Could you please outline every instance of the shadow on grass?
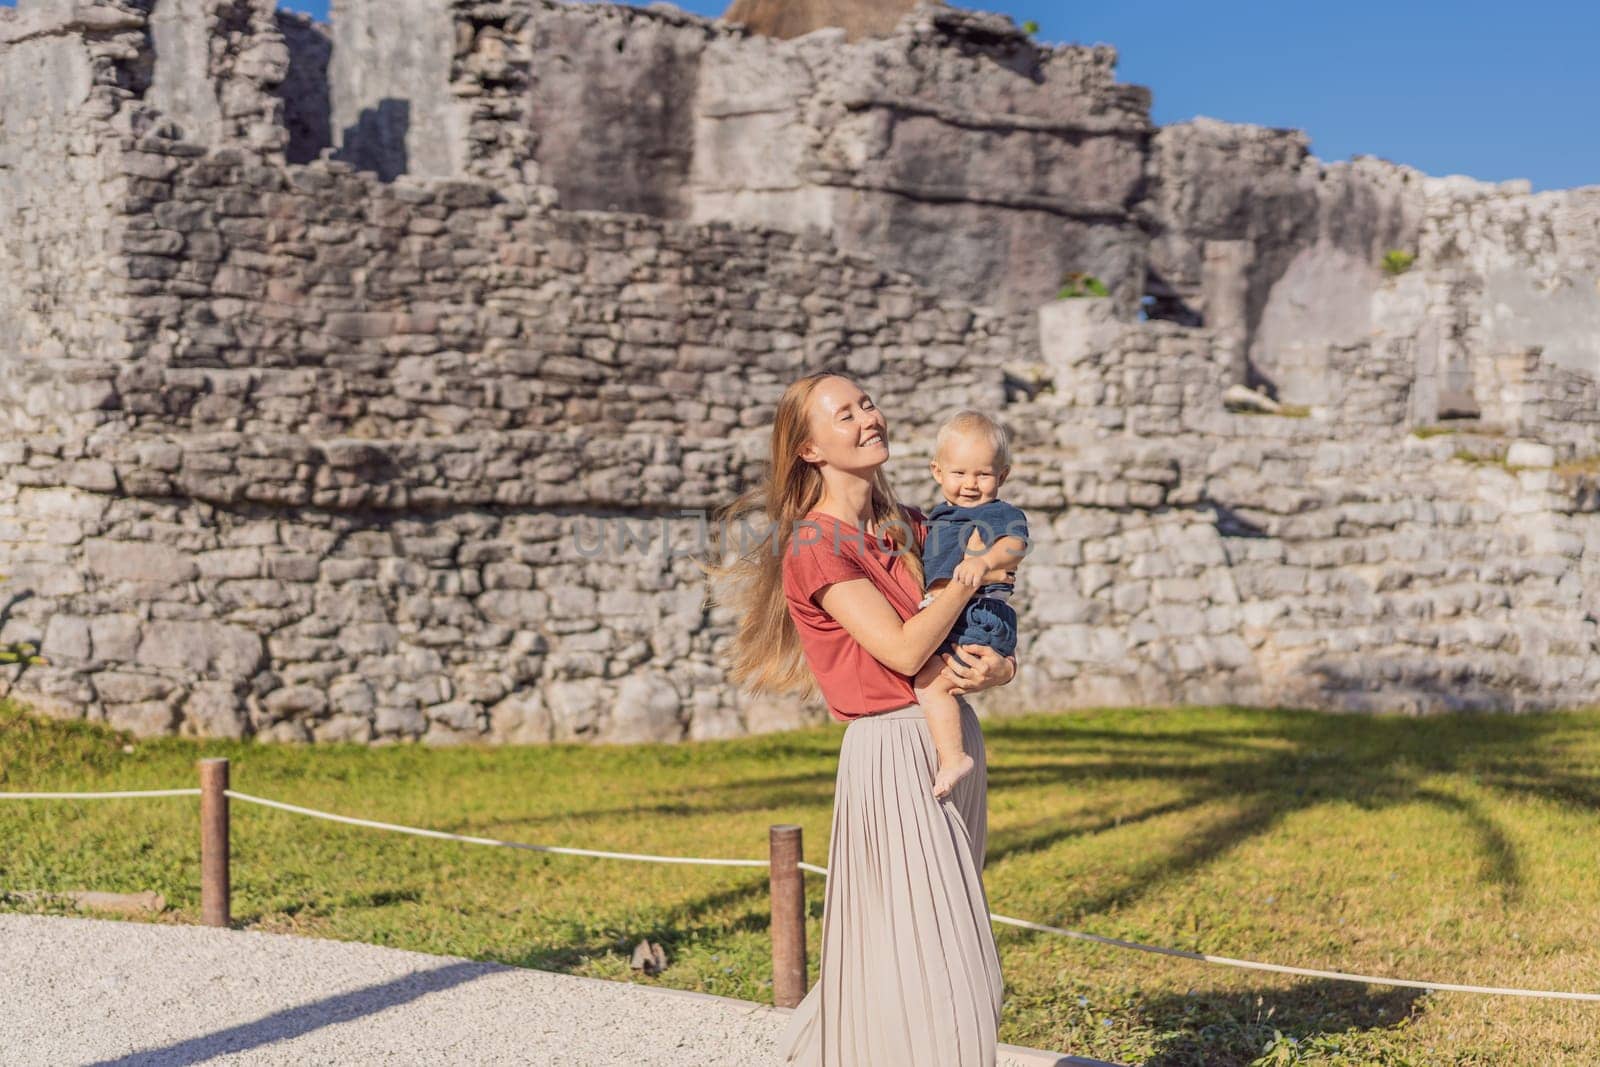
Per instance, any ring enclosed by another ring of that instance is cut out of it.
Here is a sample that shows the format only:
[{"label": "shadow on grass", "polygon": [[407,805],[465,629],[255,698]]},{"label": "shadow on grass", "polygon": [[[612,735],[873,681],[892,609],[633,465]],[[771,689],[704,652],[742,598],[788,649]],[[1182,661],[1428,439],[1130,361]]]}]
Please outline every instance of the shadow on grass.
[{"label": "shadow on grass", "polygon": [[830,809],[834,800],[834,770],[808,774],[789,774],[762,779],[749,779],[717,785],[692,785],[681,790],[683,798],[600,808],[566,809],[522,816],[476,816],[430,827],[454,833],[480,833],[537,827],[597,819],[617,819],[621,817],[664,817],[678,819],[769,811],[786,815],[800,808]]},{"label": "shadow on grass", "polygon": [[[1060,842],[1223,802],[1235,812],[1161,855],[1130,865],[1121,884],[1075,906],[1073,917],[1079,918],[1139,899],[1214,862],[1298,812],[1326,804],[1343,804],[1371,812],[1402,804],[1427,804],[1460,818],[1478,841],[1483,860],[1478,875],[1509,903],[1521,897],[1523,867],[1509,834],[1480,803],[1428,781],[1442,775],[1459,775],[1499,791],[1600,809],[1600,795],[1586,776],[1539,765],[1531,754],[1549,750],[1550,736],[1573,728],[1559,715],[1513,716],[1466,714],[1425,718],[1351,716],[1281,711],[1262,715],[1262,730],[1199,730],[1191,740],[1179,729],[1075,729],[1069,717],[1057,730],[1035,722],[1013,726],[1001,721],[988,724],[991,790],[1135,782],[1151,783],[1172,799],[1132,812],[1104,812],[1090,825],[1001,831],[992,836],[988,863],[1049,849]],[[1107,758],[1108,744],[1127,755]],[[1225,735],[1235,743],[1218,746]]]},{"label": "shadow on grass", "polygon": [[1288,989],[1190,991],[1187,995],[1158,997],[1138,1002],[1134,1010],[1140,1021],[1159,1035],[1154,1053],[1142,1067],[1244,1067],[1258,1060],[1276,1042],[1282,1059],[1267,1062],[1297,1063],[1312,1050],[1322,1055],[1315,1062],[1367,1062],[1341,1047],[1341,1037],[1355,1032],[1397,1028],[1403,1021],[1424,1009],[1425,996],[1419,991],[1407,989],[1386,990],[1318,980],[1299,983]]},{"label": "shadow on grass", "polygon": [[[1374,812],[1396,804],[1428,804],[1461,819],[1480,846],[1479,877],[1512,903],[1522,893],[1522,866],[1511,838],[1480,803],[1427,780],[1446,774],[1462,774],[1488,786],[1518,792],[1555,794],[1576,802],[1600,802],[1583,777],[1545,770],[1529,757],[1566,724],[1557,716],[1352,717],[1302,712],[1242,712],[1255,717],[1261,726],[1231,724],[1225,729],[1184,728],[1178,719],[1145,718],[1124,731],[1095,724],[989,722],[991,791],[1136,781],[1147,783],[1173,798],[1129,810],[1093,812],[1068,826],[1044,820],[1000,830],[991,837],[988,862],[1047,851],[1061,844],[1215,804],[1229,808],[1160,855],[1141,856],[1094,896],[1073,900],[1068,914],[1027,916],[1045,922],[1080,921],[1124,907],[1191,876],[1303,810],[1332,802]],[[712,893],[605,938],[581,935],[564,945],[530,950],[507,961],[557,971],[571,971],[596,956],[627,951],[640,939],[656,941],[670,952],[691,940],[766,929],[765,882],[752,881],[748,886]],[[832,772],[821,772],[736,782],[681,792],[661,801],[585,812],[527,816],[483,824],[503,828],[593,817],[638,816],[676,820],[766,810],[825,809],[831,801]],[[717,916],[731,904],[747,905],[735,919]]]},{"label": "shadow on grass", "polygon": [[[764,873],[755,876],[746,884],[705,895],[646,921],[624,931],[599,937],[576,937],[564,944],[531,948],[523,952],[503,957],[506,963],[543,970],[570,973],[596,957],[614,953],[627,955],[638,942],[647,940],[661,945],[670,961],[682,955],[681,948],[687,944],[733,933],[759,933],[767,931],[770,921],[768,906],[768,883]],[[739,906],[739,914],[730,918],[718,918],[717,912]]]},{"label": "shadow on grass", "polygon": [[1187,796],[1180,800],[1154,805],[1128,814],[1104,815],[1088,825],[1060,825],[1058,820],[1041,820],[1022,826],[990,832],[986,863],[1010,855],[1043,851],[1063,841],[1096,835],[1190,809],[1198,802]]},{"label": "shadow on grass", "polygon": [[[1036,921],[1095,926],[1095,919],[1184,881],[1301,812],[1332,803],[1371,813],[1406,804],[1431,807],[1460,822],[1480,857],[1475,876],[1509,904],[1522,899],[1525,867],[1506,825],[1481,798],[1484,790],[1525,800],[1562,803],[1585,811],[1600,810],[1600,789],[1562,749],[1561,737],[1584,726],[1562,715],[1488,715],[1473,713],[1417,718],[1242,711],[1224,713],[1254,717],[1261,727],[1183,731],[1195,714],[1132,723],[1126,732],[1096,724],[1080,730],[1068,716],[1055,729],[1047,723],[987,723],[991,790],[1079,788],[1092,795],[1118,783],[1139,785],[1146,799],[1076,815],[1073,825],[1051,828],[1048,819],[1002,830],[990,837],[989,864],[1144,822],[1218,806],[1223,812],[1160,852],[1131,858],[1091,896],[1062,895],[1060,915],[1027,915]],[[1135,1011],[1159,1039],[1148,1066],[1249,1064],[1262,1058],[1276,1031],[1283,1036],[1271,1062],[1296,1063],[1314,1051],[1318,1062],[1341,1062],[1340,1035],[1393,1027],[1426,1009],[1427,998],[1419,992],[1319,980],[1282,989],[1204,992],[1135,1002]]]},{"label": "shadow on grass", "polygon": [[[692,819],[712,815],[741,815],[770,810],[778,821],[789,821],[790,814],[799,809],[830,809],[833,797],[834,775],[814,776],[818,782],[810,789],[797,789],[775,793],[759,791],[759,784],[746,782],[717,788],[702,788],[684,791],[691,798],[633,805],[504,817],[485,815],[455,820],[435,827],[453,833],[475,834],[580,822],[584,820],[627,817],[638,818]],[[748,799],[738,799],[742,792]]]}]

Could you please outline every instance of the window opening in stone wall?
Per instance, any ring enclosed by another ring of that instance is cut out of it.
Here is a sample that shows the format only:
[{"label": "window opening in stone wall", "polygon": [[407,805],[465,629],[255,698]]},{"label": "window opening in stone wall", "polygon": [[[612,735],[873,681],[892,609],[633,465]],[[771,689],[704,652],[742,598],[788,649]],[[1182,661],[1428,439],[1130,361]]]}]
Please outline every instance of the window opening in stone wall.
[{"label": "window opening in stone wall", "polygon": [[283,117],[289,136],[285,159],[292,163],[310,163],[333,145],[329,69],[333,46],[328,26],[315,21],[310,15],[280,8],[276,13],[276,23],[288,49],[289,58],[288,71],[276,94],[283,103]]},{"label": "window opening in stone wall", "polygon": [[1139,321],[1161,320],[1174,322],[1184,326],[1197,327],[1204,325],[1203,317],[1180,291],[1154,270],[1146,272],[1145,291],[1139,302]]}]

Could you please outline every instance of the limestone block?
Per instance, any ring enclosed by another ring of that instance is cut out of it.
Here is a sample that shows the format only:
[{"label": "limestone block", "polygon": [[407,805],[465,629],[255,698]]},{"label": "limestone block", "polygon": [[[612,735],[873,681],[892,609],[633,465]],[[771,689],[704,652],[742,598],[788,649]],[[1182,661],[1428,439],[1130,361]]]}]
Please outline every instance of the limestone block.
[{"label": "limestone block", "polygon": [[245,548],[241,549],[220,549],[200,553],[193,557],[199,577],[210,579],[245,579],[259,577],[262,567],[262,556],[259,549]]},{"label": "limestone block", "polygon": [[[1079,672],[1081,662],[1088,658],[1088,645],[1080,636],[1077,628],[1054,628],[1027,638],[1026,659],[1031,671],[1036,666],[1046,677],[1058,681],[1076,676]],[[1019,643],[1019,660],[1023,656]]]},{"label": "limestone block", "polygon": [[484,589],[493,590],[503,589],[518,590],[528,590],[534,587],[534,569],[525,563],[507,561],[486,564],[483,569],[482,581]]},{"label": "limestone block", "polygon": [[683,703],[670,677],[661,672],[645,671],[628,676],[622,680],[612,707],[609,723],[602,728],[602,736],[607,740],[621,743],[678,740],[684,735]]},{"label": "limestone block", "polygon": [[421,736],[426,728],[426,719],[419,704],[412,702],[401,704],[387,704],[378,708],[373,724],[376,734],[381,738],[412,738]]},{"label": "limestone block", "polygon": [[[1582,535],[1574,531],[1557,528],[1553,524],[1536,527],[1530,534],[1530,548],[1536,553],[1557,555],[1576,560],[1584,554],[1585,542]],[[1576,576],[1571,576],[1574,580],[1574,587],[1577,588]]]},{"label": "limestone block", "polygon": [[607,694],[605,685],[598,678],[588,677],[550,682],[545,689],[545,696],[552,723],[553,740],[572,740],[596,735]]},{"label": "limestone block", "polygon": [[119,487],[118,480],[111,463],[95,460],[75,463],[68,468],[64,479],[68,485],[81,489],[98,492],[115,492]]},{"label": "limestone block", "polygon": [[91,620],[85,617],[68,615],[53,615],[47,625],[43,639],[40,643],[40,654],[55,662],[88,661],[92,656]]},{"label": "limestone block", "polygon": [[376,704],[372,688],[364,678],[354,675],[346,675],[335,680],[330,684],[327,696],[329,710],[335,715],[344,715],[358,717],[369,716],[374,709]]},{"label": "limestone block", "polygon": [[198,570],[194,559],[177,549],[158,544],[143,542],[124,542],[94,538],[85,541],[86,561],[89,572],[97,578],[110,582],[123,581],[171,584],[187,581],[197,576]]},{"label": "limestone block", "polygon": [[554,722],[551,712],[537,691],[528,690],[514,693],[491,706],[488,711],[488,735],[494,741],[518,744],[541,743],[551,740],[554,734]]},{"label": "limestone block", "polygon": [[353,559],[333,558],[320,561],[319,577],[322,582],[335,585],[354,580],[376,578],[378,571],[378,561],[368,558]]},{"label": "limestone block", "polygon": [[328,705],[328,698],[322,690],[312,686],[301,685],[277,689],[266,695],[261,703],[274,718],[315,717],[325,711]]},{"label": "limestone block", "polygon": [[1515,440],[1508,446],[1505,456],[1506,467],[1519,468],[1552,468],[1556,462],[1556,451],[1551,445],[1525,440]]},{"label": "limestone block", "polygon": [[310,725],[311,736],[318,742],[329,743],[367,743],[374,739],[374,725],[370,716],[361,714],[334,714]]},{"label": "limestone block", "polygon": [[115,704],[131,704],[164,700],[175,688],[175,683],[170,679],[155,675],[125,672],[103,671],[93,675],[93,684],[97,697],[108,705]]},{"label": "limestone block", "polygon": [[1110,299],[1093,297],[1051,301],[1039,307],[1037,314],[1041,356],[1054,378],[1057,391],[1065,393],[1078,386],[1088,365],[1108,349],[1125,327],[1115,319],[1114,304]]},{"label": "limestone block", "polygon": [[95,616],[90,622],[90,632],[93,648],[97,657],[103,662],[131,662],[136,657],[140,638],[140,621],[136,616],[127,614],[107,614]]},{"label": "limestone block", "polygon": [[234,686],[227,683],[200,682],[193,686],[182,706],[182,732],[187,736],[239,739],[245,736],[248,724],[244,703],[239,697]]},{"label": "limestone block", "polygon": [[431,705],[425,709],[425,713],[431,722],[445,727],[453,731],[472,734],[482,733],[485,723],[485,709],[477,702],[466,700],[459,700]]},{"label": "limestone block", "polygon": [[1101,601],[1068,595],[1059,595],[1042,600],[1031,608],[1029,619],[1046,625],[1061,624],[1096,624],[1105,620],[1108,613],[1106,604]]},{"label": "limestone block", "polygon": [[134,661],[147,666],[185,672],[194,676],[227,679],[246,679],[262,666],[264,659],[264,643],[259,635],[239,626],[209,622],[171,621],[153,621],[143,626]]},{"label": "limestone block", "polygon": [[535,625],[545,622],[551,617],[551,596],[544,591],[513,589],[492,589],[479,595],[476,599],[477,607],[489,621],[515,627]]},{"label": "limestone block", "polygon": [[1150,617],[1163,634],[1174,637],[1191,637],[1204,632],[1206,628],[1205,613],[1190,605],[1162,603],[1155,603],[1150,609]]},{"label": "limestone block", "polygon": [[[686,739],[691,741],[724,739],[742,736],[747,732],[744,720],[736,708],[729,704],[707,701],[703,704],[697,699],[691,712]],[[708,697],[716,698],[717,694],[707,693]]]},{"label": "limestone block", "polygon": [[358,656],[381,655],[394,651],[399,645],[401,637],[400,631],[393,624],[380,623],[359,623],[344,625],[337,631],[340,645],[348,655]]},{"label": "limestone block", "polygon": [[320,560],[316,557],[307,555],[273,554],[265,557],[265,566],[268,577],[279,582],[313,582],[317,580],[320,570]]},{"label": "limestone block", "polygon": [[111,503],[105,497],[92,493],[63,488],[20,489],[17,496],[17,506],[22,513],[42,519],[60,519],[88,524],[98,522],[105,514]]},{"label": "limestone block", "polygon": [[752,697],[746,694],[736,694],[739,713],[749,733],[759,734],[799,728],[829,720],[826,710],[820,703],[793,696],[772,696]]},{"label": "limestone block", "polygon": [[153,738],[169,734],[174,726],[175,714],[171,705],[164,701],[148,701],[131,704],[107,704],[105,722],[114,729],[125,730],[139,738]]},{"label": "limestone block", "polygon": [[462,698],[487,706],[492,705],[510,692],[514,684],[510,675],[506,672],[485,667],[474,667],[456,671],[452,674],[454,691]]},{"label": "limestone block", "polygon": [[311,741],[313,736],[308,724],[295,720],[283,720],[260,724],[255,735],[256,740],[271,743],[301,743]]}]

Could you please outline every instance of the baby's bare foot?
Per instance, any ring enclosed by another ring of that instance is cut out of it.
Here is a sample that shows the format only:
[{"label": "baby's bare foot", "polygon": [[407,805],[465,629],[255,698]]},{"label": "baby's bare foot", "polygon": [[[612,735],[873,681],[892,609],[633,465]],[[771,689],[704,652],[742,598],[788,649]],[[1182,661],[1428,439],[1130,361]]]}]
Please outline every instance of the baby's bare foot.
[{"label": "baby's bare foot", "polygon": [[972,757],[963,753],[948,766],[941,765],[936,774],[933,791],[936,798],[944,799],[959,782],[971,772],[975,765]]}]

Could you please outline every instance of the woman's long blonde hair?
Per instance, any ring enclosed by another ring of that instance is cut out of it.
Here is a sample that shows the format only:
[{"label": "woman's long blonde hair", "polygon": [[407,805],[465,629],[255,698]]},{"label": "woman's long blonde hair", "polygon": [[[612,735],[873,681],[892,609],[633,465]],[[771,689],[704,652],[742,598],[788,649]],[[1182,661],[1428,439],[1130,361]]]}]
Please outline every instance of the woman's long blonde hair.
[{"label": "woman's long blonde hair", "polygon": [[[737,554],[732,564],[713,568],[715,598],[735,614],[737,625],[728,658],[729,676],[748,691],[815,694],[817,685],[804,660],[797,631],[784,599],[782,565],[797,525],[821,501],[824,485],[820,470],[798,456],[810,439],[808,416],[811,397],[820,382],[845,376],[823,371],[792,382],[778,401],[773,423],[768,469],[760,481],[718,514],[726,555]],[[893,542],[920,587],[923,572],[917,545],[881,466],[873,475],[870,500],[873,526]],[[759,513],[770,526],[751,546],[734,541]]]}]

